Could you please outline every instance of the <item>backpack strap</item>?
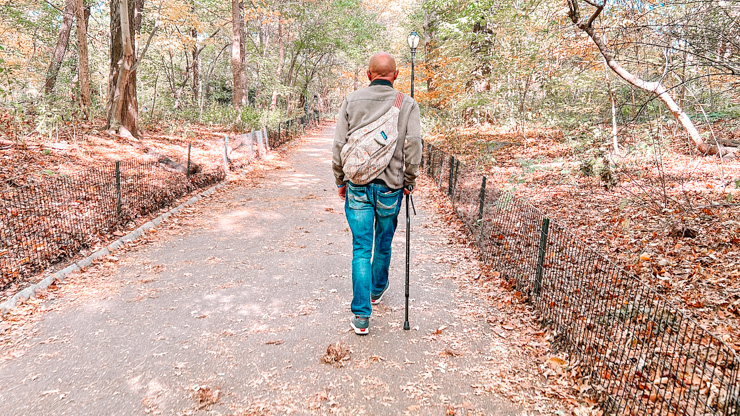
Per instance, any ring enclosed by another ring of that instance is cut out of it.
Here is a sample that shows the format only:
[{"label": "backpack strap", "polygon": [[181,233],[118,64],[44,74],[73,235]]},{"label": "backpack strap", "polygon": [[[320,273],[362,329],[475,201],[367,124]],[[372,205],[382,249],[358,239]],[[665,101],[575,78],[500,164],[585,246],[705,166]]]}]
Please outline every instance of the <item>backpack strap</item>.
[{"label": "backpack strap", "polygon": [[399,92],[398,92],[394,105],[394,106],[400,110],[401,109],[401,105],[403,101],[403,93]]}]

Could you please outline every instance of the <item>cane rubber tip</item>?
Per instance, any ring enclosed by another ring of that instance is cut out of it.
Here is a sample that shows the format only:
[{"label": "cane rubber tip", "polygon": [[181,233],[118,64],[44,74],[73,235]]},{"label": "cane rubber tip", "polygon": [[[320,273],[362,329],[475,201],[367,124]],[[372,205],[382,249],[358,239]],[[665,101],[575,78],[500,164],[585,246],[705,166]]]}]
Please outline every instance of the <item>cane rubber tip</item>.
[{"label": "cane rubber tip", "polygon": [[408,321],[406,321],[405,320],[403,329],[406,330],[410,330],[410,326]]}]

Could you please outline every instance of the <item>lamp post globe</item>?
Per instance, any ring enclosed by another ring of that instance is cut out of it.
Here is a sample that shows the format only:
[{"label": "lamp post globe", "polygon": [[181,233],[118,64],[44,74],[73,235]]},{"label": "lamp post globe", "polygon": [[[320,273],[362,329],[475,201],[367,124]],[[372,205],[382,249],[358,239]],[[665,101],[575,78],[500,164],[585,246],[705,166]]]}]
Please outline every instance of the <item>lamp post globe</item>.
[{"label": "lamp post globe", "polygon": [[411,50],[415,52],[415,50],[418,46],[418,45],[420,38],[417,32],[416,31],[412,31],[408,36],[408,43]]},{"label": "lamp post globe", "polygon": [[412,31],[408,36],[407,40],[411,51],[411,83],[410,94],[413,99],[414,96],[414,87],[415,65],[415,60],[416,50],[418,46],[420,38],[416,31]]}]

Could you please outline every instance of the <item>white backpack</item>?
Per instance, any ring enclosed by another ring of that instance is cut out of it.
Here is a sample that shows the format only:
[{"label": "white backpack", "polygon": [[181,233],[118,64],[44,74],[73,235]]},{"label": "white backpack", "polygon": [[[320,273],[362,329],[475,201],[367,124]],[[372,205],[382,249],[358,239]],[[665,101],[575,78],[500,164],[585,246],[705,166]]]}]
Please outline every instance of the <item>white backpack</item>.
[{"label": "white backpack", "polygon": [[369,183],[380,175],[390,163],[394,153],[398,139],[398,119],[403,98],[403,93],[398,92],[394,105],[388,111],[375,121],[357,130],[350,135],[340,154],[343,165],[344,174],[353,184],[362,185]]}]

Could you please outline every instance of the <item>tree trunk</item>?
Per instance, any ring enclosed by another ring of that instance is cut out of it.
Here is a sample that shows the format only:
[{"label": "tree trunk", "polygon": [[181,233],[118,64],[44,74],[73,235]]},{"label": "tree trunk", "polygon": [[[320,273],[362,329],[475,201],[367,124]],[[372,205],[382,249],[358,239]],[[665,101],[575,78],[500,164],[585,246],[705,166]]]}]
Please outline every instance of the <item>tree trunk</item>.
[{"label": "tree trunk", "polygon": [[616,156],[619,152],[618,137],[618,130],[616,112],[616,91],[612,88],[610,80],[608,73],[609,68],[605,60],[604,62],[605,76],[606,85],[609,93],[609,95],[611,106],[612,128],[612,141],[613,151]]},{"label": "tree trunk", "polygon": [[150,119],[154,118],[156,106],[158,82],[159,72],[157,72],[155,76],[154,87],[153,98],[152,103],[152,107],[150,111],[150,115],[149,117]]},{"label": "tree trunk", "polygon": [[174,109],[179,110],[181,107],[182,102],[181,98],[185,88],[188,84],[190,80],[190,70],[186,69],[191,67],[189,63],[189,57],[186,51],[184,54],[186,61],[186,66],[185,77],[180,84],[179,88],[173,94],[175,99],[173,107]]},{"label": "tree trunk", "polygon": [[44,89],[45,94],[48,95],[53,91],[57,76],[67,50],[70,36],[72,23],[75,13],[75,0],[67,0],[64,7],[62,25],[60,31],[59,38],[55,48],[52,60],[47,71],[47,74]]},{"label": "tree trunk", "polygon": [[615,99],[616,92],[609,86],[609,93],[611,105],[612,125],[612,140],[613,150],[615,155],[619,153],[618,136],[618,130],[616,112],[616,97]]},{"label": "tree trunk", "polygon": [[424,32],[425,34],[424,44],[425,56],[425,66],[427,82],[427,91],[430,92],[434,91],[436,87],[434,80],[436,66],[435,61],[437,43],[436,43],[437,17],[431,12],[425,12]]},{"label": "tree trunk", "polygon": [[201,113],[203,110],[203,108],[206,101],[210,100],[211,92],[211,78],[213,71],[221,56],[228,48],[230,45],[226,43],[221,49],[216,56],[209,66],[207,71],[205,72],[204,83],[204,92],[202,96],[201,105]]},{"label": "tree trunk", "polygon": [[[143,18],[144,0],[133,0],[134,14],[134,24],[133,29],[137,35],[141,35],[141,30]],[[134,37],[134,50],[135,56],[139,57],[139,46],[136,37]],[[131,3],[129,3],[129,8],[131,8]],[[159,13],[161,13],[161,5],[160,9]]]},{"label": "tree trunk", "polygon": [[[279,82],[281,78],[282,68],[284,57],[284,45],[282,33],[282,21],[278,21],[278,31],[279,53],[279,58],[277,67],[276,72],[276,81]],[[277,106],[277,102],[278,94],[277,88],[274,88],[272,93],[270,109],[271,111],[275,110]]]},{"label": "tree trunk", "polygon": [[242,10],[243,6],[242,0],[232,0],[232,55],[231,59],[233,78],[233,105],[235,109],[240,110],[246,103],[246,73],[243,65],[245,52]]},{"label": "tree trunk", "polygon": [[526,98],[529,91],[530,84],[532,80],[532,75],[530,72],[525,80],[524,85],[522,91],[520,103],[519,108],[519,114],[520,116],[524,114],[525,110]]},{"label": "tree trunk", "polygon": [[295,71],[295,67],[299,51],[296,51],[294,55],[292,57],[291,62],[287,76],[285,84],[287,86],[292,86],[293,84],[293,75]]},{"label": "tree trunk", "polygon": [[107,115],[108,129],[116,131],[123,136],[139,138],[138,125],[138,107],[136,87],[136,72],[135,67],[136,61],[134,31],[135,33],[135,19],[140,21],[140,17],[136,19],[134,2],[144,3],[139,0],[111,0],[110,4],[111,16],[111,64],[109,76],[109,87],[107,109]]},{"label": "tree trunk", "polygon": [[[193,75],[192,84],[193,102],[195,106],[198,106],[199,100],[199,61],[198,38],[198,34],[197,30],[194,26],[191,30],[191,36],[193,40],[192,57],[192,69]],[[191,7],[191,11],[195,16],[195,1],[193,1]]]},{"label": "tree trunk", "polygon": [[194,27],[191,33],[194,41],[194,45],[192,51],[192,71],[193,75],[192,84],[193,102],[197,107],[199,100],[199,52],[197,46],[197,31]]},{"label": "tree trunk", "polygon": [[87,21],[86,14],[88,18],[90,13],[87,13],[82,0],[76,0],[76,8],[75,8],[77,24],[78,58],[78,73],[80,85],[80,100],[83,114],[85,118],[89,118],[90,113],[91,99],[88,50],[87,43]]},{"label": "tree trunk", "polygon": [[575,25],[588,34],[603,56],[607,64],[618,76],[631,85],[643,90],[654,94],[665,105],[687,132],[699,151],[704,154],[717,154],[724,155],[733,153],[737,150],[705,143],[690,118],[674,100],[663,85],[659,82],[652,82],[643,80],[628,71],[618,63],[602,37],[594,30],[593,23],[604,8],[605,3],[597,4],[595,12],[587,19],[581,19],[578,0],[567,0],[569,8],[569,16]]}]

